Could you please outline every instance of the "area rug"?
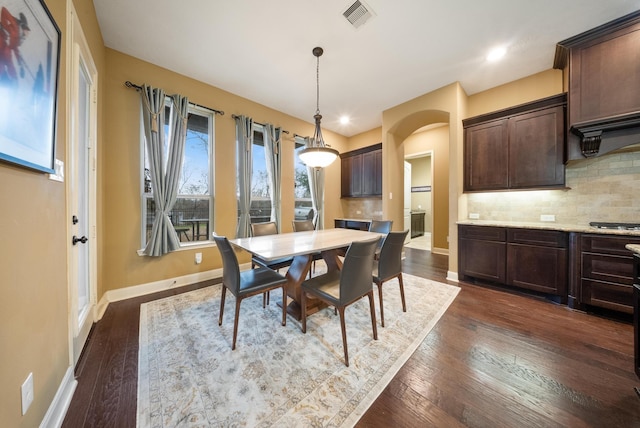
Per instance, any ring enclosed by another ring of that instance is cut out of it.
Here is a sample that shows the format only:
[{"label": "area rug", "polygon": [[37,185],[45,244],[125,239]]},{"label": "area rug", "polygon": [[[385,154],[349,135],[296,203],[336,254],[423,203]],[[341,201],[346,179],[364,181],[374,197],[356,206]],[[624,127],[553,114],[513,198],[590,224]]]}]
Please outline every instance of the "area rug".
[{"label": "area rug", "polygon": [[286,327],[281,325],[280,292],[271,292],[271,304],[263,309],[261,295],[242,301],[236,351],[231,350],[235,298],[227,292],[223,325],[218,326],[221,285],[216,285],[141,305],[137,427],[349,427],[355,424],[424,339],[457,295],[458,287],[403,274],[408,312],[402,312],[397,279],[384,284],[385,329],[380,326],[378,300],[375,298],[379,340],[373,339],[367,298],[348,307],[345,314],[350,367],[344,365],[339,318],[330,307],[308,317],[306,334],[302,334],[299,322],[288,316]]}]

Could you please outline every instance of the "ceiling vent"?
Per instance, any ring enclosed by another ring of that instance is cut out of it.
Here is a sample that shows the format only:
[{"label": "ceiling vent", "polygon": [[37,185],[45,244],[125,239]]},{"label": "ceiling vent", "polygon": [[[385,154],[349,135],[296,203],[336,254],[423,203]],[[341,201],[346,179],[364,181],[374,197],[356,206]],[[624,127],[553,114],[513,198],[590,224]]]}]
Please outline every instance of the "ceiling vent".
[{"label": "ceiling vent", "polygon": [[343,12],[343,16],[350,22],[353,27],[357,29],[369,20],[374,15],[370,7],[369,7],[360,1],[357,0]]}]

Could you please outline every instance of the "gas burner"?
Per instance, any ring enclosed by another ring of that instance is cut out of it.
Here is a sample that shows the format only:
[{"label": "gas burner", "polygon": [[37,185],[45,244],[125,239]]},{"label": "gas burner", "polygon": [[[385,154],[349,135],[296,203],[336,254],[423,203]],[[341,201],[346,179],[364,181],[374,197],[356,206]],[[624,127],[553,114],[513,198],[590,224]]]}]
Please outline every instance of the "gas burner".
[{"label": "gas burner", "polygon": [[601,222],[590,222],[590,226],[596,228],[603,229],[626,230],[631,230],[635,231],[640,230],[640,223],[623,223]]}]

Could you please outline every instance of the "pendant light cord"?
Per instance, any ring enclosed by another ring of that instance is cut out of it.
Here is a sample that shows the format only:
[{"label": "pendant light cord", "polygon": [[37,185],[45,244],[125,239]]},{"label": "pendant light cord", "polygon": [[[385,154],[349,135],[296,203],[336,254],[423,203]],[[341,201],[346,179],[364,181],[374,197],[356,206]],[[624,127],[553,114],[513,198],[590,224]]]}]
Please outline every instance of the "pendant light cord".
[{"label": "pendant light cord", "polygon": [[317,56],[317,79],[317,103],[316,114],[318,114],[320,113],[319,106],[319,56]]}]

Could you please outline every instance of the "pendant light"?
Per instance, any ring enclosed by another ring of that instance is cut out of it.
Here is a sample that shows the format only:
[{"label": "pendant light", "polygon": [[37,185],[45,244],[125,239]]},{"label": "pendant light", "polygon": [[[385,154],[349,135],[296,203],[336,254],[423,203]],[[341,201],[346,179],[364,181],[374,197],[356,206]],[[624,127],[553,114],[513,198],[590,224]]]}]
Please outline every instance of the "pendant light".
[{"label": "pendant light", "polygon": [[337,157],[340,152],[327,146],[323,140],[321,128],[321,116],[319,108],[319,58],[323,53],[322,47],[315,47],[312,52],[317,59],[317,105],[316,112],[314,116],[315,122],[315,131],[312,139],[310,139],[305,149],[299,152],[299,157],[303,163],[312,168],[324,168],[331,164]]}]

